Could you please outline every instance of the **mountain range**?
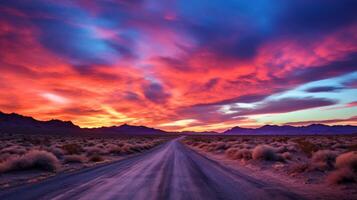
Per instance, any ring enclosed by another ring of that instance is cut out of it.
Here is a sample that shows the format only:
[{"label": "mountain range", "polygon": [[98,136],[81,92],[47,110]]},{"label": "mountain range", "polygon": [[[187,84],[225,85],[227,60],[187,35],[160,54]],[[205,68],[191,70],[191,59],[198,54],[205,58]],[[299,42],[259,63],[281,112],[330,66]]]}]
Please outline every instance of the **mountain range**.
[{"label": "mountain range", "polygon": [[81,128],[69,121],[54,120],[44,121],[40,121],[35,119],[31,117],[23,116],[15,113],[7,114],[0,111],[0,133],[32,134],[45,134],[68,135],[82,135],[90,133],[98,135],[98,134],[107,135],[159,135],[166,134],[167,132],[157,129],[147,127],[143,126],[134,126],[125,124],[120,126],[116,126],[95,128]]},{"label": "mountain range", "polygon": [[0,111],[0,133],[31,134],[45,134],[68,135],[86,135],[90,134],[99,135],[160,135],[171,134],[194,135],[263,135],[323,135],[346,134],[357,134],[357,126],[345,125],[339,125],[331,126],[320,124],[314,124],[306,126],[292,126],[286,125],[282,126],[272,125],[267,125],[257,128],[250,128],[234,127],[221,133],[213,132],[195,132],[191,131],[177,132],[169,132],[144,126],[135,126],[126,124],[118,126],[91,128],[81,128],[70,121],[63,121],[54,119],[47,121],[40,121],[31,117],[23,116],[15,113],[7,114]]},{"label": "mountain range", "polygon": [[357,126],[345,125],[336,125],[332,126],[321,124],[312,124],[307,126],[293,126],[285,125],[281,126],[273,125],[267,125],[257,128],[250,128],[234,127],[226,131],[222,134],[229,135],[324,135],[347,134],[357,134]]}]

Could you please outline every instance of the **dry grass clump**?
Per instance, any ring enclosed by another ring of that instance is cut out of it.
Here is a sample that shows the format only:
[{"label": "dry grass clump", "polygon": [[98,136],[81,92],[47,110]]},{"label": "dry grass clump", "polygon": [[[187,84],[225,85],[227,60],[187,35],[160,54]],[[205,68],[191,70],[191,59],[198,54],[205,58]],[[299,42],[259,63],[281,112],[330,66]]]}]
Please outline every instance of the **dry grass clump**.
[{"label": "dry grass clump", "polygon": [[85,147],[84,150],[88,156],[97,155],[104,154],[107,152],[102,148],[100,148],[96,146],[93,146],[89,147]]},{"label": "dry grass clump", "polygon": [[282,158],[285,160],[291,160],[293,156],[290,152],[285,152],[281,154]]},{"label": "dry grass clump", "polygon": [[327,177],[327,181],[331,184],[337,184],[356,183],[357,181],[357,152],[353,151],[355,152],[349,152],[339,155],[336,159],[336,163],[335,165],[338,169],[333,172]]},{"label": "dry grass clump", "polygon": [[107,146],[107,150],[110,154],[121,155],[119,154],[123,153],[122,148],[120,146],[116,145],[109,145],[111,146]]},{"label": "dry grass clump", "polygon": [[104,158],[100,155],[91,155],[88,160],[91,162],[99,162],[104,161]]},{"label": "dry grass clump", "polygon": [[282,159],[282,157],[278,155],[273,147],[266,145],[257,145],[253,150],[252,154],[252,158],[255,160],[275,161],[281,161]]},{"label": "dry grass clump", "polygon": [[214,142],[216,143],[212,143],[207,146],[206,151],[211,152],[224,151],[230,147],[225,144],[227,143],[221,142]]},{"label": "dry grass clump", "polygon": [[336,160],[337,154],[337,153],[333,151],[327,150],[320,150],[314,153],[313,154],[311,160],[311,166],[313,169],[324,170],[330,170],[334,168],[335,158]]},{"label": "dry grass clump", "polygon": [[26,148],[24,148],[20,146],[16,145],[12,145],[14,146],[10,146],[5,148],[0,151],[0,154],[14,154],[21,155],[26,153],[27,152]]},{"label": "dry grass clump", "polygon": [[252,159],[252,154],[251,150],[247,149],[242,149],[234,147],[230,148],[225,151],[225,155],[229,158],[235,160],[241,159],[248,160]]},{"label": "dry grass clump", "polygon": [[354,172],[349,168],[341,168],[343,169],[339,169],[329,174],[327,178],[327,182],[331,184],[339,184],[356,183],[357,181],[357,177],[356,172]]},{"label": "dry grass clump", "polygon": [[[284,163],[278,163],[280,172],[289,174],[294,177],[300,178],[304,177],[313,182],[320,183],[323,179],[334,184],[357,183],[357,136],[348,135],[350,136],[256,136],[189,136],[184,139],[185,144],[210,153],[218,153],[223,152],[226,157],[233,160],[250,160],[250,159],[262,161],[279,161]],[[262,162],[248,161],[250,164],[273,168],[278,165],[272,165],[268,162]]]},{"label": "dry grass clump", "polygon": [[357,151],[352,151],[354,152],[349,152],[339,155],[336,159],[336,167],[339,168],[349,168],[354,171],[357,172]]},{"label": "dry grass clump", "polygon": [[0,164],[0,172],[20,171],[24,170],[35,169],[49,171],[55,171],[59,166],[59,162],[57,158],[51,153],[46,151],[34,150],[32,150],[27,153],[21,156],[12,157],[1,163]]},{"label": "dry grass clump", "polygon": [[52,153],[58,158],[62,158],[64,154],[64,151],[62,149],[55,146],[51,146],[51,147],[46,148],[46,150]]},{"label": "dry grass clump", "polygon": [[315,144],[303,138],[298,138],[294,140],[294,141],[298,146],[301,150],[303,152],[308,156],[310,157],[313,153],[314,152],[318,151],[319,149],[319,147]]},{"label": "dry grass clump", "polygon": [[5,154],[0,154],[0,163],[6,161],[8,159],[12,156],[14,155],[7,153],[3,153]]},{"label": "dry grass clump", "polygon": [[295,163],[291,166],[289,172],[287,172],[291,174],[296,173],[301,173],[305,172],[309,170],[310,166],[308,163],[302,162],[304,163]]},{"label": "dry grass clump", "polygon": [[237,159],[236,156],[237,152],[241,149],[237,148],[230,148],[226,150],[225,153],[226,157],[230,158],[231,159]]},{"label": "dry grass clump", "polygon": [[64,159],[64,163],[84,163],[86,161],[86,157],[85,157],[82,155],[66,155],[62,158]]},{"label": "dry grass clump", "polygon": [[79,154],[83,152],[83,149],[81,145],[75,143],[71,143],[69,144],[65,144],[61,147],[65,152],[67,154]]}]

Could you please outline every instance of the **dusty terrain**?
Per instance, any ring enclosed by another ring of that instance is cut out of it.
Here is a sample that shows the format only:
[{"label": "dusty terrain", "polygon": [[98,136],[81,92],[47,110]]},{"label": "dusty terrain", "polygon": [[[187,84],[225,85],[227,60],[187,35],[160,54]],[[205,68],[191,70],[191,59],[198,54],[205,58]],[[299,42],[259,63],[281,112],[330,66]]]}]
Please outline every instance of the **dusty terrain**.
[{"label": "dusty terrain", "polygon": [[132,155],[146,151],[166,141],[167,137],[143,137],[139,136],[135,137],[99,138],[89,137],[55,137],[57,136],[1,135],[0,140],[0,188],[4,188],[29,183],[36,182],[56,175],[60,173],[80,170],[84,168],[92,167],[96,165],[100,165],[117,161]]},{"label": "dusty terrain", "polygon": [[[76,141],[83,149],[75,154],[64,153],[58,161],[55,171],[51,172],[51,167],[40,162],[35,165],[38,169],[32,172],[33,169],[16,168],[17,170],[3,171],[1,177],[3,181],[9,177],[22,177],[28,183],[12,187],[7,187],[0,190],[0,199],[332,199],[357,199],[354,169],[349,167],[354,167],[354,152],[356,137],[257,137],[244,137],[188,136],[169,140],[165,138],[148,138],[94,139],[77,140],[58,138],[49,143],[59,145],[63,150],[63,145]],[[102,155],[107,162],[96,161],[90,161],[89,150],[85,148],[91,142],[104,146],[98,148],[105,151],[97,155]],[[24,174],[38,173],[38,171],[45,173],[52,173],[52,177],[47,177],[40,181],[31,181]],[[72,163],[65,159],[66,155],[80,155],[86,158],[82,163]],[[124,145],[120,145],[124,140],[126,144],[132,144],[132,153],[136,147],[141,145],[141,153],[133,153],[129,156]],[[109,146],[115,144],[119,146],[121,151],[110,153]],[[15,139],[9,136],[12,146],[16,143],[23,144],[22,140]],[[42,144],[33,145],[30,149],[46,149]],[[343,172],[330,181],[326,181],[331,174]],[[328,148],[333,154],[324,152],[322,157],[320,151]],[[86,165],[90,165],[84,169],[79,166]],[[286,152],[292,153],[288,158]],[[144,148],[144,143],[150,147]],[[346,173],[347,168],[351,174]],[[336,146],[332,148],[334,142]]]},{"label": "dusty terrain", "polygon": [[296,191],[301,191],[311,198],[317,198],[325,196],[323,199],[338,194],[339,198],[352,199],[357,199],[357,136],[298,136],[293,137],[277,136],[232,136],[228,137],[216,136],[196,136],[186,137],[183,143],[194,150],[224,165],[247,173],[259,179],[275,180],[282,183]]},{"label": "dusty terrain", "polygon": [[189,148],[182,142],[186,143],[192,139],[177,138],[146,152],[109,164],[105,164],[75,172],[62,173],[54,177],[41,182],[5,189],[0,192],[0,199],[124,199],[337,199],[354,199],[350,192],[347,196],[339,190],[331,190],[324,189],[325,185],[310,187],[299,188],[273,177],[269,177],[262,173],[253,173],[250,169],[235,167],[226,162],[213,157],[209,158]]},{"label": "dusty terrain", "polygon": [[143,154],[108,165],[83,171],[78,173],[66,174],[52,178],[38,184],[28,185],[7,190],[0,192],[0,199],[273,199],[303,199],[305,198],[281,185],[270,183],[253,178],[246,174],[225,167],[191,150],[180,143],[179,139],[175,139],[158,148]]}]

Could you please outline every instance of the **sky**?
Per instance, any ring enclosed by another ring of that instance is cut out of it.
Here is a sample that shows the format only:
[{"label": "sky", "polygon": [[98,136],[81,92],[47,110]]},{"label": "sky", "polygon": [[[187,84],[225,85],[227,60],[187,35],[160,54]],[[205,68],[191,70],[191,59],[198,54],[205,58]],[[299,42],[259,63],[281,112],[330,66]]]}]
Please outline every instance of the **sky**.
[{"label": "sky", "polygon": [[341,124],[357,125],[357,1],[353,0],[233,0],[154,0],[106,0],[96,1],[12,0],[0,2],[0,111],[8,113],[14,112],[41,120],[57,119],[69,120],[82,127],[96,127],[126,124],[148,126],[170,131],[222,131],[234,126],[257,127],[268,124],[301,126],[316,123],[332,125]]}]

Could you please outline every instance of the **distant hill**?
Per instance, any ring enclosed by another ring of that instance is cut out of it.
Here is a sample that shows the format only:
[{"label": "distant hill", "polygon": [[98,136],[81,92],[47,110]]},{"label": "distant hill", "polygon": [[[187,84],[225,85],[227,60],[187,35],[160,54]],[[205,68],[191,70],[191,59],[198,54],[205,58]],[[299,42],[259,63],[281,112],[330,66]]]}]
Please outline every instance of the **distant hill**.
[{"label": "distant hill", "polygon": [[331,126],[320,124],[311,124],[313,125],[294,127],[296,126],[283,125],[285,126],[270,125],[266,125],[259,128],[250,128],[234,127],[224,132],[223,134],[228,135],[323,135],[346,134],[350,134],[357,133],[357,126],[343,125],[339,125]]},{"label": "distant hill", "polygon": [[136,126],[125,124],[124,124],[120,126],[103,127],[99,128],[84,129],[82,130],[87,130],[87,131],[100,134],[101,133],[103,133],[113,135],[117,134],[122,135],[158,135],[165,134],[169,133],[162,130],[148,127],[144,126]]},{"label": "distant hill", "polygon": [[0,112],[0,132],[4,133],[31,134],[43,134],[47,133],[52,134],[80,134],[81,128],[68,121],[55,120],[43,121],[39,121],[31,117],[28,117],[13,113],[7,114]]},{"label": "distant hill", "polygon": [[183,131],[179,132],[175,132],[178,134],[187,135],[215,135],[220,134],[220,133],[213,131],[195,132],[197,131]]},{"label": "distant hill", "polygon": [[40,121],[33,118],[20,115],[15,113],[7,114],[0,111],[0,133],[30,134],[43,134],[66,135],[82,135],[90,133],[94,135],[147,135],[164,134],[168,132],[157,129],[147,127],[143,126],[133,126],[125,124],[120,126],[105,127],[95,128],[81,128],[75,125],[69,121],[53,120],[45,121]]},{"label": "distant hill", "polygon": [[[151,128],[144,126],[136,126],[125,124],[120,126],[116,126],[95,128],[81,128],[70,121],[53,120],[45,121],[40,121],[33,118],[20,115],[15,113],[7,114],[0,111],[0,133],[31,134],[42,134],[65,135],[84,135],[93,134],[93,136],[106,135],[110,136],[121,135],[156,135],[171,134],[194,135],[216,135],[221,134],[216,132],[196,132],[192,131],[174,132],[167,132],[159,129]],[[353,126],[347,125],[343,126],[341,125],[331,126],[319,124],[313,124],[311,125],[298,127],[286,125],[282,126],[272,125],[266,125],[259,128],[250,128],[234,127],[224,132],[223,135],[323,135],[346,134],[350,134],[357,133],[357,126]]]}]

